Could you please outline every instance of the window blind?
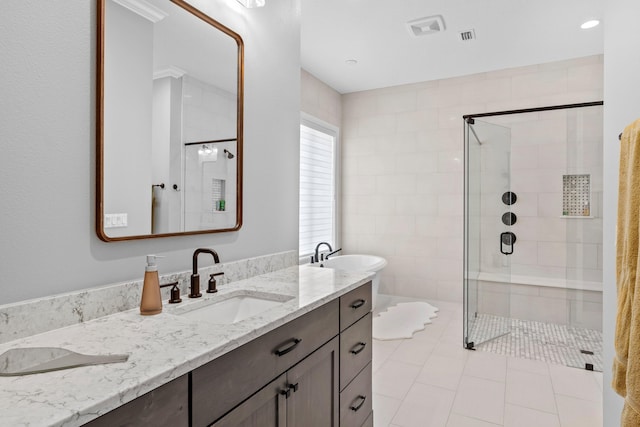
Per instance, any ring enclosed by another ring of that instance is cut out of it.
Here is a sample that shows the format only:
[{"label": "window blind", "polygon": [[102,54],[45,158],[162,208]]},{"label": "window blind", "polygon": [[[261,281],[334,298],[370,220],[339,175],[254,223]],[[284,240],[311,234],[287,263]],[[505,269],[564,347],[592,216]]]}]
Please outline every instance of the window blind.
[{"label": "window blind", "polygon": [[305,256],[313,253],[317,244],[322,241],[327,242],[334,246],[335,226],[335,158],[334,154],[336,141],[335,135],[301,124],[300,131],[300,190],[299,213],[299,256]]}]

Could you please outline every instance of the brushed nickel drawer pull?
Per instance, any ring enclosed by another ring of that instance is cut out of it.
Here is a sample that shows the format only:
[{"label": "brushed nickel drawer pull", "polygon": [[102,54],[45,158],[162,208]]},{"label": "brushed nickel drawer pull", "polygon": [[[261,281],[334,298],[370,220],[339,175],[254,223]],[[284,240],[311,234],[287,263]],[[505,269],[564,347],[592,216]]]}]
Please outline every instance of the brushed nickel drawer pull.
[{"label": "brushed nickel drawer pull", "polygon": [[293,338],[289,340],[288,340],[283,346],[275,350],[274,353],[279,357],[284,355],[292,351],[302,340],[303,339]]},{"label": "brushed nickel drawer pull", "polygon": [[356,405],[349,406],[351,407],[349,408],[354,411],[358,411],[364,404],[366,400],[366,396],[359,395],[354,401],[354,402],[358,400],[358,399],[362,400]]},{"label": "brushed nickel drawer pull", "polygon": [[356,355],[363,351],[365,349],[366,345],[366,343],[362,342],[360,342],[354,346],[349,352],[355,355]]},{"label": "brushed nickel drawer pull", "polygon": [[350,305],[351,308],[356,309],[362,307],[365,303],[366,301],[363,299],[358,299]]}]

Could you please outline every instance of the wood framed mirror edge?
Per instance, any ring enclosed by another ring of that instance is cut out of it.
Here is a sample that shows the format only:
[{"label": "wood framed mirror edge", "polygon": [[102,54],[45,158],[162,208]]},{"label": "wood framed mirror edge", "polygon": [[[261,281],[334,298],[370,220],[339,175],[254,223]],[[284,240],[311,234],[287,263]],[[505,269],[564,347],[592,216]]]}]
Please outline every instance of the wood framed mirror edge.
[{"label": "wood framed mirror edge", "polygon": [[205,229],[153,234],[146,234],[119,236],[110,236],[105,232],[104,223],[104,109],[104,77],[105,47],[104,43],[105,19],[105,7],[107,0],[97,0],[97,30],[96,42],[97,46],[96,63],[96,163],[96,181],[95,225],[97,237],[102,241],[110,242],[205,234],[219,233],[239,231],[243,224],[243,159],[244,89],[244,43],[242,37],[237,33],[209,16],[184,0],[169,0],[173,3],[232,38],[237,44],[237,93],[236,138],[237,161],[236,180],[236,213],[235,224],[231,227],[216,229]]}]

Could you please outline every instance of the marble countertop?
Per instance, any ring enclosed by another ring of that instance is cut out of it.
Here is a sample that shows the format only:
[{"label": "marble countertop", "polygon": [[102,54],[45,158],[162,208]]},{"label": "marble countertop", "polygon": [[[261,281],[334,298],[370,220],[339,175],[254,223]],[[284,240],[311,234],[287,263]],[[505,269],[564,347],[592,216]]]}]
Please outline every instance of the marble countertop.
[{"label": "marble countertop", "polygon": [[[164,312],[153,316],[141,316],[137,309],[123,312],[13,341],[0,345],[0,354],[9,349],[21,347],[60,347],[84,354],[129,354],[128,362],[83,367],[18,377],[0,377],[0,424],[15,426],[79,426],[136,398],[326,303],[367,282],[373,275],[366,273],[351,273],[324,268],[296,266],[220,286],[217,294],[203,294],[202,298],[191,300],[183,295],[183,303],[176,305],[164,304]],[[190,304],[203,304],[206,299],[221,299],[240,290],[256,293],[270,293],[292,297],[287,301],[258,315],[230,325],[217,325],[205,322],[198,322],[176,314]],[[52,313],[34,313],[33,316],[56,316]]]}]

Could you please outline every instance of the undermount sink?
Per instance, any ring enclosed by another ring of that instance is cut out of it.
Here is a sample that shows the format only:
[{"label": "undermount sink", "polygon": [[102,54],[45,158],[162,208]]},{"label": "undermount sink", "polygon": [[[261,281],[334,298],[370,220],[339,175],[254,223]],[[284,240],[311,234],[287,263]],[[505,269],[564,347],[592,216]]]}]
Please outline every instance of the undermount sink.
[{"label": "undermount sink", "polygon": [[258,294],[250,293],[241,293],[239,294],[232,294],[218,298],[214,297],[209,300],[191,304],[180,307],[174,313],[193,320],[208,322],[218,324],[232,324],[257,315],[280,305],[294,297],[284,295],[263,293]]}]

